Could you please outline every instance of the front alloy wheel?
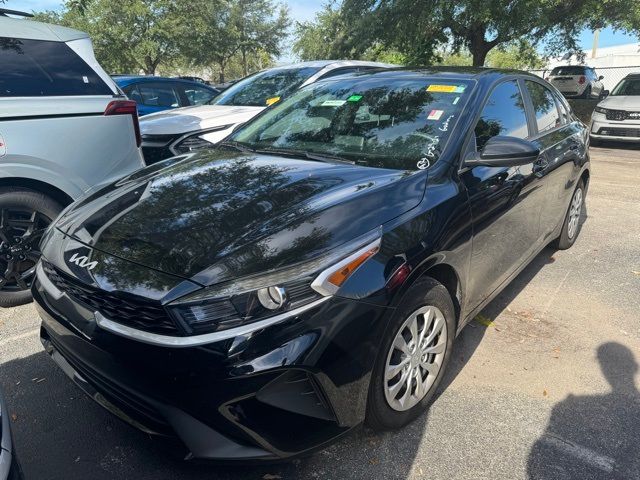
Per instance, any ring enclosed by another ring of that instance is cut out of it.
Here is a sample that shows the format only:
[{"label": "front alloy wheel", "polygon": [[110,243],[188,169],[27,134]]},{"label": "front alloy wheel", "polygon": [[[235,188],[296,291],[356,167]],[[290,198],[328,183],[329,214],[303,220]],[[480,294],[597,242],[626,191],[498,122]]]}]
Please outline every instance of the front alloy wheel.
[{"label": "front alloy wheel", "polygon": [[451,357],[456,328],[455,310],[449,291],[435,279],[426,276],[417,280],[402,296],[397,307],[391,315],[379,348],[370,383],[367,402],[366,423],[375,430],[386,430],[399,428],[409,423],[425,411],[436,392]]},{"label": "front alloy wheel", "polygon": [[447,329],[444,315],[436,306],[425,306],[413,312],[400,328],[388,353],[385,374],[385,397],[390,407],[397,411],[405,411],[411,409],[423,399],[435,381],[441,368],[447,343]]}]

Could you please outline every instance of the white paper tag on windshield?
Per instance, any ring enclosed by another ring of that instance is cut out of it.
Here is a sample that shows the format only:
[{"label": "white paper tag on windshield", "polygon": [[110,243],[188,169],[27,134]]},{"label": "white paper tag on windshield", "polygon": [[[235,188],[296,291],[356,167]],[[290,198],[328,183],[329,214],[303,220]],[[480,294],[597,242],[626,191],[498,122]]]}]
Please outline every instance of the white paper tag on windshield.
[{"label": "white paper tag on windshield", "polygon": [[444,112],[443,110],[431,110],[427,118],[429,120],[439,120],[442,116]]},{"label": "white paper tag on windshield", "polygon": [[335,107],[344,105],[346,102],[346,100],[325,100],[321,105],[321,106],[328,107]]},{"label": "white paper tag on windshield", "polygon": [[89,80],[87,76],[83,76],[82,79],[83,77],[83,82],[87,84],[89,83]]}]

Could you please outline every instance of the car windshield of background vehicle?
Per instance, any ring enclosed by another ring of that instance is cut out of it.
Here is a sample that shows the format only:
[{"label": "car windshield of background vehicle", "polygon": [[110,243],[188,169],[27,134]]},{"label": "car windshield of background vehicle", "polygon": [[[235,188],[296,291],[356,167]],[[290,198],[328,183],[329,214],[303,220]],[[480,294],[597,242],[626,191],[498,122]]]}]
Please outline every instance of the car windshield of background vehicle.
[{"label": "car windshield of background vehicle", "polygon": [[92,68],[83,61],[69,46],[62,42],[19,39],[0,37],[0,97],[8,97],[21,96],[25,97],[54,96],[107,95],[114,95],[111,90]]},{"label": "car windshield of background vehicle", "polygon": [[640,77],[636,78],[628,78],[624,79],[615,87],[611,93],[612,96],[640,96]]},{"label": "car windshield of background vehicle", "polygon": [[550,75],[554,76],[565,75],[585,75],[585,68],[580,66],[565,66],[563,67],[556,67],[552,70]]},{"label": "car windshield of background vehicle", "polygon": [[407,170],[425,169],[438,159],[466,103],[475,83],[467,80],[447,80],[440,78],[428,78],[393,80],[388,77],[364,76],[329,82],[322,82],[305,88],[234,134],[231,139],[251,149],[303,157],[320,155],[338,160],[347,160],[359,165]]},{"label": "car windshield of background vehicle", "polygon": [[316,67],[279,69],[265,71],[249,77],[233,85],[212,100],[210,104],[214,105],[257,106],[265,107],[278,102],[284,96],[297,88],[321,69]]}]

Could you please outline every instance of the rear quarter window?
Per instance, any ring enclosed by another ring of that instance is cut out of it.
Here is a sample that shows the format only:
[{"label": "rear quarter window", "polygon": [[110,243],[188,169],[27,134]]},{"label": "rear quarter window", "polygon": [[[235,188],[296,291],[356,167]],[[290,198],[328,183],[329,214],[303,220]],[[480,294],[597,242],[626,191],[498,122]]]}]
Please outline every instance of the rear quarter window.
[{"label": "rear quarter window", "polygon": [[93,69],[66,44],[62,42],[20,39],[0,37],[0,97],[17,97],[104,95],[113,95],[112,91]]}]

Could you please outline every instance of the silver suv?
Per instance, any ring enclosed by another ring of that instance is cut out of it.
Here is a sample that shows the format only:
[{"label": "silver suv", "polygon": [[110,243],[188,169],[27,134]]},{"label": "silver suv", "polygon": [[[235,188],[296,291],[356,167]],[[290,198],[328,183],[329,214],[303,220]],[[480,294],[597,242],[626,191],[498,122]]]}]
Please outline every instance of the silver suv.
[{"label": "silver suv", "polygon": [[86,33],[70,29],[7,16],[17,13],[0,8],[0,306],[13,306],[30,301],[30,286],[39,254],[38,245],[44,229],[66,205],[96,186],[119,178],[144,166],[141,152],[138,119],[135,103],[126,99],[95,59],[91,42]]}]

